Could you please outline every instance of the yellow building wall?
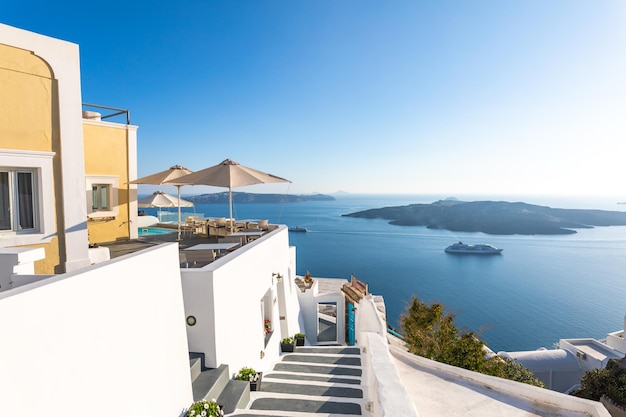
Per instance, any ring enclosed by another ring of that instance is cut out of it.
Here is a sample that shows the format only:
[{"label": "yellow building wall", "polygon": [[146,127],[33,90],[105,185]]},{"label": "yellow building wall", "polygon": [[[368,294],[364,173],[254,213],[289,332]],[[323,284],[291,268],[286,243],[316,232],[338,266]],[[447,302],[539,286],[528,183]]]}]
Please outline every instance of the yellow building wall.
[{"label": "yellow building wall", "polygon": [[116,192],[119,210],[118,215],[114,217],[98,218],[91,218],[88,222],[89,244],[115,241],[121,238],[129,238],[129,185],[128,162],[129,158],[128,147],[128,131],[124,128],[95,124],[87,122],[83,126],[84,147],[85,155],[85,172],[86,176],[114,175],[119,176],[117,188],[112,192]]},{"label": "yellow building wall", "polygon": [[[47,63],[29,51],[0,44],[0,148],[35,151],[58,152],[54,159],[54,171],[59,173],[58,142],[58,126],[54,117],[58,100],[55,80]],[[35,262],[35,274],[53,274],[60,263],[58,238],[54,237],[48,244],[28,245],[32,247],[44,247],[46,259]],[[60,181],[54,181],[55,187],[54,196],[60,195]],[[55,231],[59,231],[58,220],[55,213]],[[55,206],[43,208],[47,210],[55,210]]]}]

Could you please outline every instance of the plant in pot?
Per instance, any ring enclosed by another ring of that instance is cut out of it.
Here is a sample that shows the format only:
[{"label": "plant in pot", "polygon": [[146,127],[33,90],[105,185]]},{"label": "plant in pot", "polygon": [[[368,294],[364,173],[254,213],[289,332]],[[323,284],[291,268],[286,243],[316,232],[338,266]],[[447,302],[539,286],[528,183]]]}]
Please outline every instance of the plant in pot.
[{"label": "plant in pot", "polygon": [[185,417],[197,417],[201,416],[212,417],[220,417],[224,416],[223,407],[218,405],[215,399],[211,400],[212,401],[204,400],[193,403],[191,407],[186,411]]},{"label": "plant in pot", "polygon": [[239,372],[233,376],[235,380],[250,381],[250,391],[261,391],[262,372],[258,372],[250,367],[244,367],[239,370]]},{"label": "plant in pot", "polygon": [[305,340],[305,334],[303,333],[296,333],[294,337],[296,341],[296,346],[304,346]]},{"label": "plant in pot", "polygon": [[281,351],[284,352],[294,352],[295,348],[295,339],[292,337],[288,337],[281,340]]}]

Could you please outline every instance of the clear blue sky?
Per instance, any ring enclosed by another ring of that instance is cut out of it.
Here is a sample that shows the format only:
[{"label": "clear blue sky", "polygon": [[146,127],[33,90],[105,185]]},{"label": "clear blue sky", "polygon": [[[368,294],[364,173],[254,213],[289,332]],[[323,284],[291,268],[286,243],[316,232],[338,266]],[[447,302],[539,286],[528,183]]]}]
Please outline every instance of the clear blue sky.
[{"label": "clear blue sky", "polygon": [[[138,168],[140,177],[180,164],[195,171],[228,159],[290,179],[294,183],[247,187],[239,191],[306,193],[317,192],[388,193],[626,195],[626,3],[622,0],[490,0],[427,1],[312,0],[63,2],[4,0],[0,6],[0,22],[75,43],[80,45],[83,102],[130,109],[132,123],[138,125]],[[183,193],[220,190],[184,187]]]}]

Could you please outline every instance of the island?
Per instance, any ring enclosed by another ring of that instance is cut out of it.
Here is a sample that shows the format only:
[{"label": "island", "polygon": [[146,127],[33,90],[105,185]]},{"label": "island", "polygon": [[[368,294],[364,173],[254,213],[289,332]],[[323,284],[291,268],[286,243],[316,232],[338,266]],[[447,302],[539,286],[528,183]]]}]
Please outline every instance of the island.
[{"label": "island", "polygon": [[[245,203],[292,203],[308,201],[331,201],[336,199],[332,196],[321,194],[300,195],[282,194],[264,194],[240,192],[232,192],[233,202],[238,204]],[[229,200],[228,192],[221,192],[217,193],[204,194],[184,196],[183,198],[196,204],[227,204]]]},{"label": "island", "polygon": [[586,209],[563,209],[529,204],[521,202],[487,201],[466,202],[453,199],[447,199],[428,204],[415,204],[372,209],[342,215],[351,217],[372,219],[379,218],[390,220],[389,224],[411,226],[424,226],[428,228],[464,232],[480,232],[496,235],[551,235],[576,233],[575,229],[592,228],[596,226],[609,226],[626,225],[626,212]]}]

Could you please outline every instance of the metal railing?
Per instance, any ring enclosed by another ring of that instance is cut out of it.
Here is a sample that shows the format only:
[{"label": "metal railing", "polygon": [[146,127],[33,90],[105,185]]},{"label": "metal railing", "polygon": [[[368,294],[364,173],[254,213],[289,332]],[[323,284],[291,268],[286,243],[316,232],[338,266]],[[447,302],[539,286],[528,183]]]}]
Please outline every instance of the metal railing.
[{"label": "metal railing", "polygon": [[[106,114],[101,114],[101,120],[109,119],[123,115],[127,116],[126,117],[126,124],[130,124],[130,114],[129,110],[125,109],[121,109],[112,107],[97,105],[96,104],[82,103],[83,111],[87,108],[94,108],[107,111]],[[110,111],[112,113],[107,113]]]}]

